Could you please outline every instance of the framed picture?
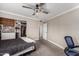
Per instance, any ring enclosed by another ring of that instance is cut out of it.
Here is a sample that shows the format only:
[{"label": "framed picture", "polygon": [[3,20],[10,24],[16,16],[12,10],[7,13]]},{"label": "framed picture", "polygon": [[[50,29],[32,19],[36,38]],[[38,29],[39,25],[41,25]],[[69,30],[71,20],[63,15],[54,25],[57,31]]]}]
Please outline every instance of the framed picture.
[{"label": "framed picture", "polygon": [[3,26],[2,29],[3,34],[4,33],[8,33],[15,32],[15,28],[10,26]]}]

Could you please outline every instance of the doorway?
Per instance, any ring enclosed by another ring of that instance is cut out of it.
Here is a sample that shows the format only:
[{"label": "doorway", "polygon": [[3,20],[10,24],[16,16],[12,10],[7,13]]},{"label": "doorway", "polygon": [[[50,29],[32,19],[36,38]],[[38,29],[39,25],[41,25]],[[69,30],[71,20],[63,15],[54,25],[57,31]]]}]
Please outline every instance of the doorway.
[{"label": "doorway", "polygon": [[21,37],[26,37],[26,22],[21,22]]}]

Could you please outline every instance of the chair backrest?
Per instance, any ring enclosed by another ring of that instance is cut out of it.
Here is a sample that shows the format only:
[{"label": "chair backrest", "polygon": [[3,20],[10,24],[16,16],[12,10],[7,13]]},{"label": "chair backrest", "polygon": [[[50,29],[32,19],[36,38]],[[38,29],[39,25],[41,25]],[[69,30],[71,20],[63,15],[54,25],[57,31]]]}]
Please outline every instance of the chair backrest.
[{"label": "chair backrest", "polygon": [[65,36],[65,40],[68,47],[69,48],[74,48],[74,44],[73,40],[71,36]]}]

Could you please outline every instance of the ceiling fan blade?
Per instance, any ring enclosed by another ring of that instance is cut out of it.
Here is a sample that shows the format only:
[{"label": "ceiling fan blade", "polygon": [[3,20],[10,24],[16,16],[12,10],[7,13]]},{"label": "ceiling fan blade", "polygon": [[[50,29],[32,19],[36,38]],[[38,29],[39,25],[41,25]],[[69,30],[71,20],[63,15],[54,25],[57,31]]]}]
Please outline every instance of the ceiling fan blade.
[{"label": "ceiling fan blade", "polygon": [[50,12],[44,11],[42,11],[43,13],[48,14]]},{"label": "ceiling fan blade", "polygon": [[42,6],[46,4],[45,3],[41,3],[38,5]]},{"label": "ceiling fan blade", "polygon": [[37,9],[39,7],[41,7],[46,4],[44,3],[37,3],[36,5]]},{"label": "ceiling fan blade", "polygon": [[34,10],[33,8],[25,6],[22,6],[22,7]]},{"label": "ceiling fan blade", "polygon": [[36,7],[33,5],[34,3],[29,4],[31,3],[23,3],[24,6],[32,7]]}]

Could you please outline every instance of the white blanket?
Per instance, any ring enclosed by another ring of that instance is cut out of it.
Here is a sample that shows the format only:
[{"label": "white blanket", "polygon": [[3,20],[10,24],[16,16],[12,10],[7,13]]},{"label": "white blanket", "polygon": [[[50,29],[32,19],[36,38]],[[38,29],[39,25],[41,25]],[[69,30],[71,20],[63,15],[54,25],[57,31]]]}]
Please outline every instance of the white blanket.
[{"label": "white blanket", "polygon": [[34,43],[36,42],[32,39],[26,37],[22,37],[20,38],[29,43],[34,42]]}]

